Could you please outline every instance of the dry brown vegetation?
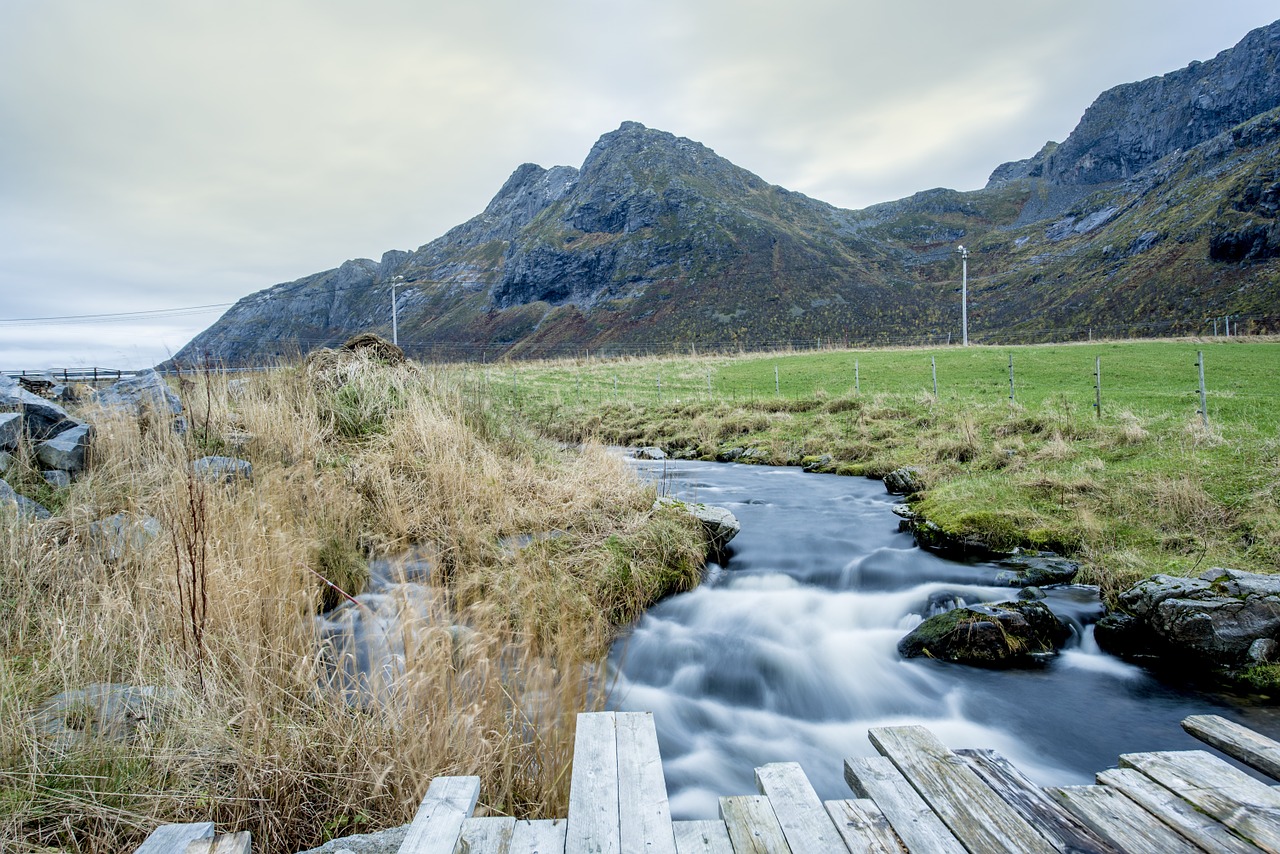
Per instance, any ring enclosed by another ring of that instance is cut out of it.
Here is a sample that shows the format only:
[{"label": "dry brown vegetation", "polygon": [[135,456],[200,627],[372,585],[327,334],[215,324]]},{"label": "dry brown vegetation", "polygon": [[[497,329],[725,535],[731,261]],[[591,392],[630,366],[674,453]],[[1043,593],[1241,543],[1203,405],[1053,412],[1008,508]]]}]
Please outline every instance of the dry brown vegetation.
[{"label": "dry brown vegetation", "polygon": [[[653,490],[637,482],[624,463],[597,447],[566,450],[542,441],[430,372],[408,364],[391,366],[360,352],[232,382],[218,373],[184,378],[190,432],[181,437],[159,420],[88,411],[98,430],[91,469],[61,497],[56,519],[35,525],[6,510],[0,516],[0,836],[7,850],[127,851],[161,821],[207,820],[253,833],[255,851],[295,851],[338,836],[405,823],[434,774],[478,774],[482,779],[481,810],[525,816],[564,814],[575,713],[603,701],[601,657],[616,630],[662,594],[697,584],[702,545],[695,524],[673,511],[652,512]],[[360,591],[369,555],[395,554],[413,548],[428,556],[436,595],[428,612],[410,614],[398,628],[404,672],[383,702],[353,701],[330,688],[314,625],[317,610]],[[160,687],[168,693],[134,737],[122,740],[94,734],[92,708],[67,722],[87,736],[59,743],[40,732],[33,714],[56,693],[103,682]],[[165,534],[114,559],[95,545],[89,524],[117,512],[160,518]],[[244,457],[254,465],[253,483],[208,483],[188,476],[188,461],[212,452]]]}]

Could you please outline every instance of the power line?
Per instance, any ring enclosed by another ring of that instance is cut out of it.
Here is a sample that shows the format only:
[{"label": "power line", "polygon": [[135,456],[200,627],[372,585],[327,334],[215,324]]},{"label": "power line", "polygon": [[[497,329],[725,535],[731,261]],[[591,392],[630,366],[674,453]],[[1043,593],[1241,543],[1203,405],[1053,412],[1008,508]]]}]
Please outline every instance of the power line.
[{"label": "power line", "polygon": [[173,308],[124,312],[18,318],[0,318],[0,325],[37,325],[71,323],[109,322],[184,316],[197,314],[228,307],[235,303],[223,303]]}]

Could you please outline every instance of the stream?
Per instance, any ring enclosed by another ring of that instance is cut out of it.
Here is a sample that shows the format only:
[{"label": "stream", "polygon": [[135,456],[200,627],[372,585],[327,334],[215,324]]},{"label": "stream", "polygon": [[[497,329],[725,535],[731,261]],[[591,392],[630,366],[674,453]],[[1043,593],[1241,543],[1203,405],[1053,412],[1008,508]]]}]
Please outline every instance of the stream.
[{"label": "stream", "polygon": [[660,481],[660,491],[680,499],[724,506],[742,522],[723,564],[710,564],[702,587],[657,603],[610,651],[610,709],[653,712],[674,819],[714,818],[720,796],[755,793],[753,768],[770,762],[798,761],[823,799],[851,797],[842,775],[843,757],[875,755],[866,733],[872,727],[922,723],[950,747],[995,748],[1042,786],[1092,783],[1094,772],[1115,766],[1119,753],[1203,747],[1179,728],[1187,714],[1217,713],[1273,735],[1280,729],[1275,709],[1234,705],[1223,698],[1179,689],[1097,649],[1090,624],[1103,613],[1094,588],[1071,586],[1047,589],[1046,605],[1075,628],[1071,645],[1044,668],[998,671],[899,656],[895,645],[923,617],[959,600],[969,603],[1015,599],[1019,590],[991,584],[999,568],[990,563],[958,563],[919,549],[889,509],[898,500],[877,480],[806,473],[796,468],[696,462],[635,462],[642,475]]}]

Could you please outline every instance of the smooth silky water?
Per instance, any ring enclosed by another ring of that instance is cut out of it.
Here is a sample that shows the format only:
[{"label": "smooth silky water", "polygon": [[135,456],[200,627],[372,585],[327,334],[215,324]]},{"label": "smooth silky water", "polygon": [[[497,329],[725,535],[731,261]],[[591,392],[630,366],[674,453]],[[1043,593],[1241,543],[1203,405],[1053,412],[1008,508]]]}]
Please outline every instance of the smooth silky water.
[{"label": "smooth silky water", "polygon": [[1164,685],[1143,670],[1098,651],[1089,625],[1103,613],[1095,589],[1075,586],[1048,590],[1047,604],[1075,628],[1071,646],[1043,668],[996,671],[898,656],[896,643],[925,616],[954,604],[1012,600],[1019,590],[991,585],[997,566],[952,562],[916,547],[890,510],[895,500],[877,480],[804,473],[795,468],[669,461],[636,464],[644,476],[660,480],[664,494],[729,508],[743,525],[723,564],[711,564],[700,588],[659,602],[611,648],[610,709],[654,712],[674,818],[714,818],[720,796],[755,793],[753,768],[770,762],[798,761],[823,799],[851,797],[842,775],[843,757],[875,754],[866,734],[869,727],[924,724],[950,747],[994,748],[1042,785],[1091,784],[1095,772],[1115,765],[1119,753],[1203,747],[1178,726],[1185,715],[1216,712],[1271,734],[1280,729],[1272,710],[1232,706],[1225,700]]}]

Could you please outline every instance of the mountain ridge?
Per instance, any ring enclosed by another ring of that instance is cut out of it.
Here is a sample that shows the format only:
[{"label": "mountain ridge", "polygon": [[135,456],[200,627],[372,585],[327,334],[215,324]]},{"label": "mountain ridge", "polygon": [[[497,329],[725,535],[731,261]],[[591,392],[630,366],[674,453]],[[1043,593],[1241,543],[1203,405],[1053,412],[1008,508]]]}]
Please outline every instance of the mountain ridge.
[{"label": "mountain ridge", "polygon": [[1139,323],[1164,322],[1168,331],[1194,331],[1212,313],[1255,314],[1258,329],[1270,328],[1280,292],[1276,198],[1280,196],[1280,122],[1280,22],[1250,32],[1236,47],[1164,76],[1111,88],[1098,97],[1063,144],[1049,143],[1033,157],[996,167],[986,188],[968,193],[938,188],[859,210],[846,210],[772,184],[721,157],[704,144],[629,121],[600,137],[579,167],[519,165],[481,213],[415,250],[390,250],[378,261],[361,259],[247,296],[171,360],[185,365],[207,358],[230,364],[268,360],[338,342],[358,330],[389,331],[389,290],[396,283],[400,330],[409,345],[455,356],[481,350],[499,355],[537,355],[575,346],[600,351],[644,344],[738,345],[818,338],[888,343],[905,337],[938,339],[957,327],[955,244],[963,240],[972,252],[971,330],[978,340],[1087,326],[1137,329]]}]

